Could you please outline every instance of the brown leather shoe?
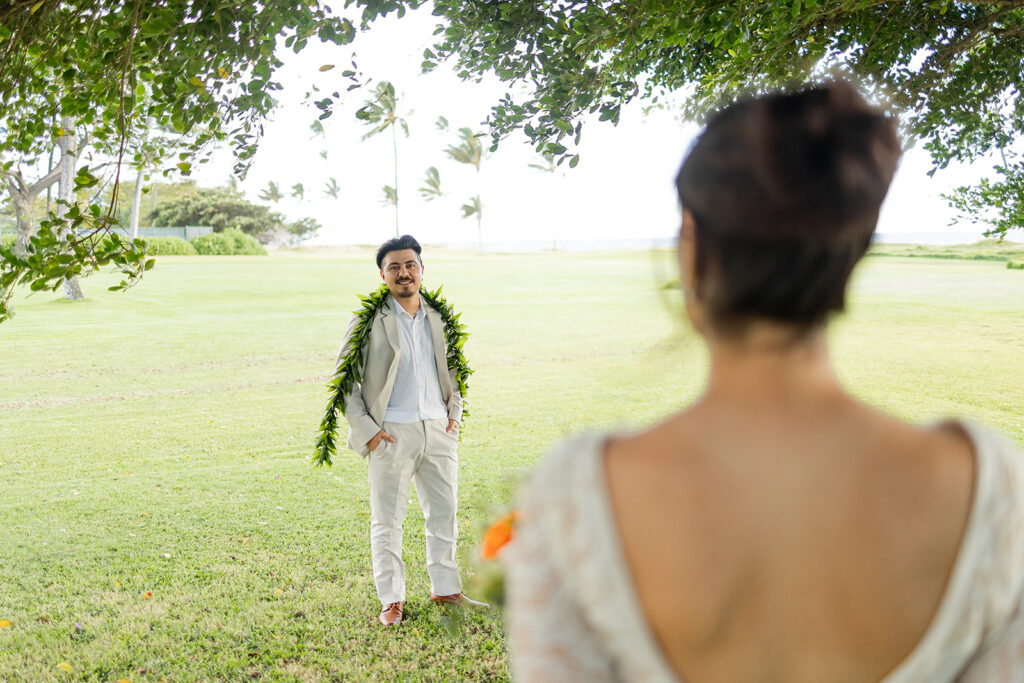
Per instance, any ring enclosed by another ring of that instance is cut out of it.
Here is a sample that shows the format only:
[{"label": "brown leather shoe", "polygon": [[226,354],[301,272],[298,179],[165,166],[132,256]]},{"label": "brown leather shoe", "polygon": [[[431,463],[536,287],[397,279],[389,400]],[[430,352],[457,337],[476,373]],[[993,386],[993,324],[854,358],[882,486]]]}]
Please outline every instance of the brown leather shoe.
[{"label": "brown leather shoe", "polygon": [[396,626],[401,623],[403,616],[403,612],[404,602],[395,602],[384,606],[379,616],[380,623],[385,626]]},{"label": "brown leather shoe", "polygon": [[450,604],[462,607],[470,607],[486,609],[490,608],[489,604],[471,599],[462,592],[455,594],[440,596],[433,594],[430,595],[430,600],[436,604]]}]

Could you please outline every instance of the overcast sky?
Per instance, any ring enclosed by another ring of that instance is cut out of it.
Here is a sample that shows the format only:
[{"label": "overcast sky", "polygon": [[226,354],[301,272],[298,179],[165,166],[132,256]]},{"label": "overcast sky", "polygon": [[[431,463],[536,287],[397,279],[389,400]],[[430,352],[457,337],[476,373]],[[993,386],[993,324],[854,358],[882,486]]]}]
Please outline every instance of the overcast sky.
[{"label": "overcast sky", "polygon": [[[498,151],[483,162],[479,186],[484,206],[483,234],[485,242],[609,239],[673,237],[680,221],[672,179],[698,127],[680,121],[675,113],[659,109],[644,115],[641,102],[625,107],[618,127],[592,119],[585,122],[579,166],[549,174],[528,167],[540,161],[521,133],[504,140]],[[349,65],[350,47],[311,45],[298,56],[289,52],[279,77],[286,88],[277,94],[281,106],[271,118],[249,174],[240,187],[253,201],[269,181],[276,181],[286,195],[295,182],[306,188],[304,200],[287,197],[274,207],[293,220],[310,215],[324,225],[313,244],[378,243],[395,233],[393,208],[380,203],[383,185],[394,183],[391,132],[361,142],[365,127],[353,114],[372,93],[371,88],[356,89],[324,124],[326,137],[312,140],[309,127],[319,112],[301,101],[312,82],[328,92],[348,85],[339,74]],[[460,81],[445,64],[429,75],[419,73],[423,50],[430,45],[435,19],[423,8],[399,20],[381,21],[354,43],[359,67],[368,78],[392,81],[399,96],[399,112],[409,120],[410,136],[398,139],[400,229],[430,243],[467,244],[476,242],[476,220],[462,218],[458,207],[477,191],[474,169],[454,163],[442,153],[445,145],[455,142],[454,132],[443,133],[434,128],[438,116],[446,116],[454,130],[464,125],[480,130],[490,108],[509,87],[494,80],[480,84]],[[929,179],[927,153],[912,149],[906,153],[878,225],[880,233],[932,233],[953,231],[962,238],[980,237],[981,230],[968,224],[947,226],[956,217],[939,195],[954,186],[977,179],[985,166],[944,171]],[[231,154],[224,150],[193,175],[201,185],[226,184],[232,164]],[[416,192],[429,165],[438,167],[446,196],[428,204]],[[326,197],[322,190],[331,177],[342,187],[339,200]],[[336,64],[334,71],[319,72],[323,64]]]}]

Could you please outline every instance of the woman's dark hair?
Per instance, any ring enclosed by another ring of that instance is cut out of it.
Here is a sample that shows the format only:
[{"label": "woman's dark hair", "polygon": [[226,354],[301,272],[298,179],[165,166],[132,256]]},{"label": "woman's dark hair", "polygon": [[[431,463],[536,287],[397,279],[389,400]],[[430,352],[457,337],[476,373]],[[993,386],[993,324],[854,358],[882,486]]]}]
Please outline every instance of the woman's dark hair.
[{"label": "woman's dark hair", "polygon": [[422,266],[421,246],[417,240],[410,235],[402,235],[402,236],[389,239],[379,247],[376,256],[377,269],[381,269],[384,258],[387,252],[411,249],[415,252],[420,263]]},{"label": "woman's dark hair", "polygon": [[871,106],[850,84],[840,81],[794,93],[769,95],[735,103],[712,117],[684,161],[676,180],[681,205],[695,217],[697,297],[704,303],[713,325],[722,332],[741,332],[749,321],[759,318],[791,324],[804,331],[823,323],[830,312],[843,310],[848,276],[869,245],[882,203],[902,152],[893,121]]}]

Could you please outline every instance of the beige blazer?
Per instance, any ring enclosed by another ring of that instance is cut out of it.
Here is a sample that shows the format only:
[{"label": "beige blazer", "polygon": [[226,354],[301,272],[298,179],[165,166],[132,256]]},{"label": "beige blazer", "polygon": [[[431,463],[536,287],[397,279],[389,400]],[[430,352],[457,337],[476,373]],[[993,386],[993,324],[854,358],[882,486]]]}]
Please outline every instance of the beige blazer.
[{"label": "beige blazer", "polygon": [[[398,322],[389,302],[380,309],[373,320],[367,345],[363,351],[363,364],[361,380],[355,383],[352,392],[344,397],[345,414],[349,427],[347,447],[365,457],[369,455],[368,441],[380,431],[393,388],[398,368],[400,349]],[[443,332],[443,322],[439,313],[423,301],[432,340],[441,393],[445,401],[449,418],[461,422],[462,414],[462,399],[454,372],[447,367],[447,349]],[[336,368],[349,351],[352,336],[359,317],[354,315],[347,329],[338,357]]]}]

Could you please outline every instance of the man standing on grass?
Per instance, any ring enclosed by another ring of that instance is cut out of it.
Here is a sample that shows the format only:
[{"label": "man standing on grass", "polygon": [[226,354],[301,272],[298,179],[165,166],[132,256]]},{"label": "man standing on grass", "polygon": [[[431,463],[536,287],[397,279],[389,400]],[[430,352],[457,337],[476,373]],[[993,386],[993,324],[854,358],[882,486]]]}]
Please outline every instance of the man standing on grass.
[{"label": "man standing on grass", "polygon": [[[344,397],[345,415],[349,425],[348,447],[368,458],[371,513],[371,554],[376,592],[383,606],[378,619],[385,627],[401,623],[405,599],[405,569],[402,557],[402,527],[406,515],[410,481],[414,480],[425,520],[427,569],[431,584],[431,602],[487,607],[463,595],[456,559],[457,517],[457,447],[463,402],[455,372],[448,369],[448,354],[441,315],[419,294],[423,270],[420,244],[408,234],[386,241],[376,253],[377,266],[389,292],[369,325],[368,337],[362,341],[362,371],[351,392]],[[349,325],[338,360],[338,365],[353,351],[360,320],[358,313]]]}]

